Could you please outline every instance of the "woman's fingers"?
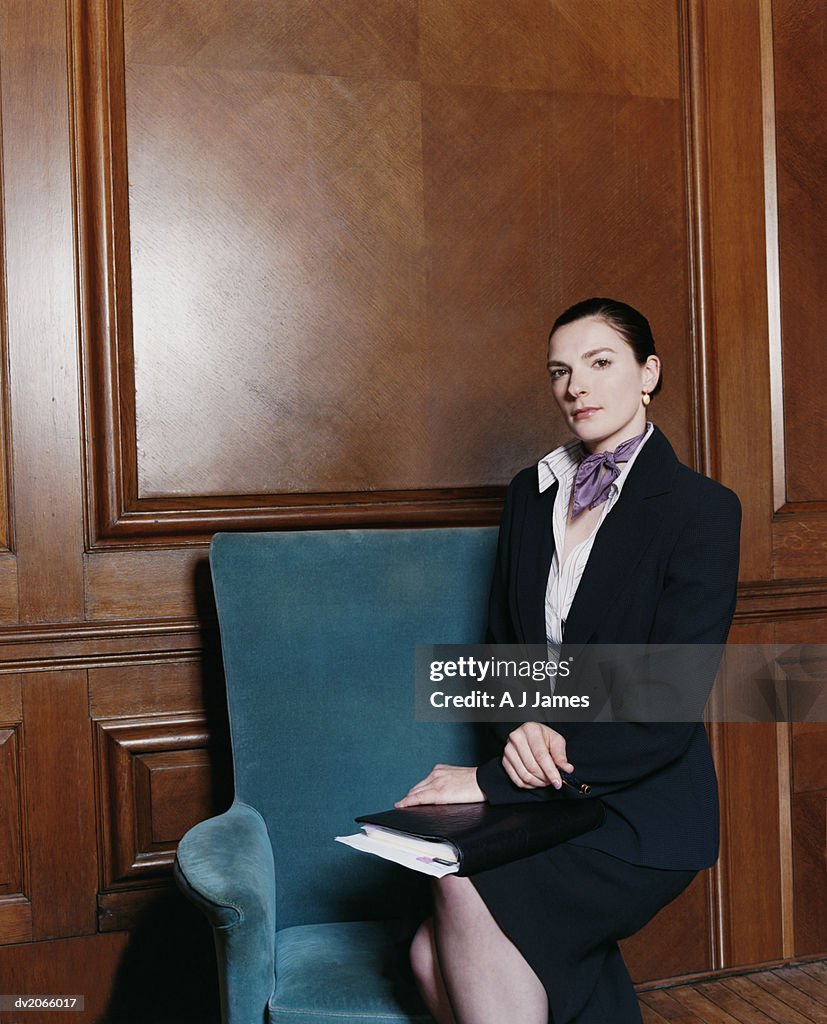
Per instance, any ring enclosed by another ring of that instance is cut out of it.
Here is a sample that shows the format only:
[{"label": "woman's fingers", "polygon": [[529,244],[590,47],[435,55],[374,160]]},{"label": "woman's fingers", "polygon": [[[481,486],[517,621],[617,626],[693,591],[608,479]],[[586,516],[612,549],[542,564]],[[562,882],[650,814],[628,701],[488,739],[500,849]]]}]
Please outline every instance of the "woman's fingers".
[{"label": "woman's fingers", "polygon": [[520,750],[516,744],[508,744],[503,751],[503,765],[509,775],[516,784],[526,787],[547,786],[549,782],[542,769],[530,753],[524,750]]},{"label": "woman's fingers", "polygon": [[567,756],[565,737],[554,730],[546,727],[546,736],[548,744],[548,749],[555,764],[558,768],[567,773],[572,773],[574,769]]},{"label": "woman's fingers", "polygon": [[520,788],[537,788],[548,785],[547,781],[541,780],[533,775],[523,766],[522,761],[506,749],[503,755],[502,764],[505,771],[512,783]]},{"label": "woman's fingers", "polygon": [[[560,789],[562,785],[560,771],[573,772],[573,767],[567,758],[565,737],[542,723],[523,723],[510,734],[504,749],[502,762],[504,770],[513,783],[520,788],[537,788],[549,786]],[[485,801],[485,796],[476,782],[476,768],[437,764],[425,778],[415,784],[401,800],[393,806],[401,808],[425,804],[441,804]]]},{"label": "woman's fingers", "polygon": [[533,722],[523,724],[510,734],[503,755],[503,766],[512,782],[523,788],[539,787],[551,785],[558,790],[562,785],[560,770],[572,773],[573,767],[567,758],[565,737],[551,728],[540,723]]},{"label": "woman's fingers", "polygon": [[517,757],[521,760],[525,770],[536,780],[535,785],[552,785],[558,789],[562,784],[558,769],[551,751],[547,734],[550,730],[538,723],[528,723],[514,732],[509,738]]},{"label": "woman's fingers", "polygon": [[486,799],[476,780],[476,768],[470,767],[446,765],[436,765],[426,778],[413,786],[402,800],[396,802],[394,806],[400,808],[424,804],[435,804],[481,802]]}]

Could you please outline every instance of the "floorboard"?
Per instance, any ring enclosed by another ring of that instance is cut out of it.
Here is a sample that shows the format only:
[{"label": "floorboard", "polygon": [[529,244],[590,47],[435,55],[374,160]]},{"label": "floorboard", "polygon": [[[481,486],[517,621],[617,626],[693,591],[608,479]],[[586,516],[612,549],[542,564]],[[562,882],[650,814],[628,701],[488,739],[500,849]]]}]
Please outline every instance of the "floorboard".
[{"label": "floorboard", "polygon": [[819,961],[722,977],[717,979],[639,991],[639,998],[644,1024],[791,1024],[827,1024],[827,962]]}]

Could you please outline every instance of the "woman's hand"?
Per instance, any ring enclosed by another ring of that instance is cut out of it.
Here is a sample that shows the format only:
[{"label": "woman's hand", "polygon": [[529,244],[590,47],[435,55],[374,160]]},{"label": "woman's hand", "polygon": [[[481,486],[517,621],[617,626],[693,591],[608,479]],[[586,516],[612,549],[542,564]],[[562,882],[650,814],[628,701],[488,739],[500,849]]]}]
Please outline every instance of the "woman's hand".
[{"label": "woman's hand", "polygon": [[396,809],[424,804],[443,804],[483,802],[486,797],[476,782],[476,768],[437,764],[425,778],[412,787],[403,799],[395,803]]},{"label": "woman's hand", "polygon": [[575,770],[567,758],[565,737],[549,727],[537,722],[526,722],[510,733],[503,754],[502,764],[511,781],[520,788],[537,788],[549,786],[560,789],[562,785],[560,770],[570,774]]}]

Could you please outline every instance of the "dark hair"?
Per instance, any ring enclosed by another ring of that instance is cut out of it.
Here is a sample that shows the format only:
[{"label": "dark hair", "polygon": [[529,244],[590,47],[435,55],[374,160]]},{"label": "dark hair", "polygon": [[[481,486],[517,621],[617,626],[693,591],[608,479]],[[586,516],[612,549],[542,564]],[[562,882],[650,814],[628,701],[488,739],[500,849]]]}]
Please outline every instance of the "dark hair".
[{"label": "dark hair", "polygon": [[[631,347],[639,364],[643,366],[650,355],[656,355],[655,343],[649,323],[645,316],[629,305],[614,299],[596,297],[581,301],[565,310],[555,321],[549,334],[549,340],[558,328],[585,318],[600,318],[616,331]],[[651,398],[657,395],[662,386],[662,371],[656,384],[650,393]]]}]

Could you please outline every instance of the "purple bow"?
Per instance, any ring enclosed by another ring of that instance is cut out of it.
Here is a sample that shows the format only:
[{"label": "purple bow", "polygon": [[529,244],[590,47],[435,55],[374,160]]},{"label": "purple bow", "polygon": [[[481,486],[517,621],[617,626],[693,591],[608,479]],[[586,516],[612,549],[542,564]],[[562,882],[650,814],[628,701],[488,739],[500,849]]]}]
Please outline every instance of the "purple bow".
[{"label": "purple bow", "polygon": [[645,431],[639,435],[622,443],[612,452],[600,452],[588,455],[581,462],[576,473],[573,490],[574,494],[572,512],[573,519],[587,508],[594,508],[606,501],[612,484],[621,472],[619,464],[628,461],[645,436]]}]

